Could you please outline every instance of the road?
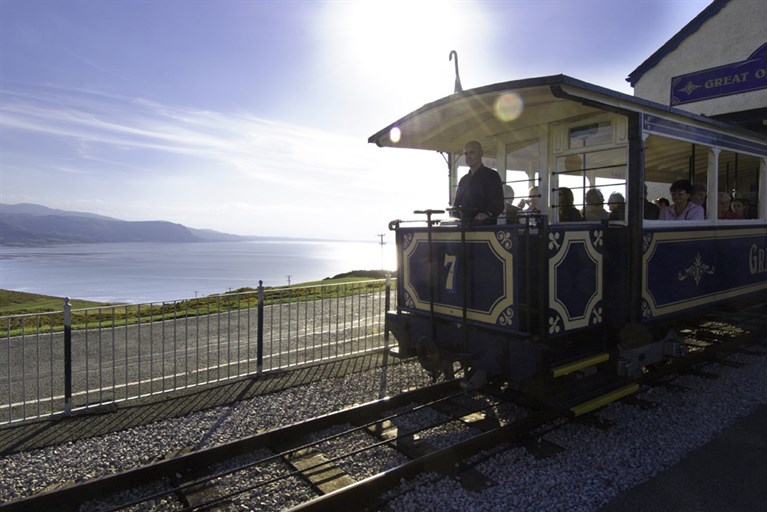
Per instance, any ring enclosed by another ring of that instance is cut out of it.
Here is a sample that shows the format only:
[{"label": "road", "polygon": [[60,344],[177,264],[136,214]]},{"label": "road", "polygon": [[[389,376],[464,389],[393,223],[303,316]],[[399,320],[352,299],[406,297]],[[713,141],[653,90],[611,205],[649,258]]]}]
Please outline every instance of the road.
[{"label": "road", "polygon": [[[258,308],[251,308],[218,313],[184,316],[186,312],[180,311],[175,319],[149,322],[122,327],[91,328],[72,332],[72,408],[126,399],[224,380],[258,372]],[[383,291],[346,297],[311,300],[265,306],[263,324],[263,372],[377,349],[382,346],[385,303]],[[0,423],[64,410],[64,333],[41,332],[37,334],[1,339],[0,345]],[[119,318],[124,309],[108,308],[109,315]]]}]

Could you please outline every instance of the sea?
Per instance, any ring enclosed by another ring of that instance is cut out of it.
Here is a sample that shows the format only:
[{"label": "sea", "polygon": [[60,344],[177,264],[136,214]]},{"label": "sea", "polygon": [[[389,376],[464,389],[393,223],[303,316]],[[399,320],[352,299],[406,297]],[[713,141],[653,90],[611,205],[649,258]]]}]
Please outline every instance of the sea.
[{"label": "sea", "polygon": [[169,301],[223,293],[245,287],[256,288],[261,281],[264,286],[285,286],[320,280],[354,270],[394,270],[396,261],[394,245],[376,241],[368,242],[315,240],[311,241],[260,240],[255,241],[180,243],[108,243],[29,247],[0,247],[0,289],[104,302],[137,303]]}]

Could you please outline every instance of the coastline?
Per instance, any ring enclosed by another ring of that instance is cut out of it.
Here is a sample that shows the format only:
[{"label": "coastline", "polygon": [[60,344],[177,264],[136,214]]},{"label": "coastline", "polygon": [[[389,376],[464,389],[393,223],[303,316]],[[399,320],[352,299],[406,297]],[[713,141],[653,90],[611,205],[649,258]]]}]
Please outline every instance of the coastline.
[{"label": "coastline", "polygon": [[[4,289],[0,289],[0,316],[54,312],[63,310],[64,297],[58,296]],[[304,283],[297,283],[292,287],[310,286],[319,283],[330,281],[378,279],[383,279],[388,276],[395,277],[397,271],[379,270],[354,270],[316,281],[312,281]],[[94,301],[70,297],[70,303],[74,309],[90,308],[119,305],[131,305],[130,303],[108,302]],[[224,295],[228,293],[236,293],[254,291],[255,288],[243,287],[234,290],[224,291],[213,295]],[[177,300],[188,300],[183,297]]]},{"label": "coastline", "polygon": [[158,302],[220,294],[243,288],[257,288],[260,283],[268,287],[309,283],[344,274],[351,269],[376,269],[395,268],[394,245],[381,246],[374,242],[272,242],[213,242],[186,244],[152,243],[83,244],[41,248],[18,248],[5,250],[0,261],[1,289],[62,297],[66,296],[101,303],[137,303]]}]

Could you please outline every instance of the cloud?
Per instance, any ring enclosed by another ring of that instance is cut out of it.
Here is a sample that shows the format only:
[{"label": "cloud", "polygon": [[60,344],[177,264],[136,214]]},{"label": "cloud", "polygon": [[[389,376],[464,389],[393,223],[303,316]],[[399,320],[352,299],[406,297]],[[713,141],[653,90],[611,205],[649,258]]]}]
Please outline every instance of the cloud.
[{"label": "cloud", "polygon": [[[4,202],[15,196],[55,207],[67,208],[66,201],[90,204],[102,214],[134,221],[145,218],[172,220],[194,227],[206,227],[231,232],[293,236],[350,236],[381,228],[365,224],[385,225],[396,214],[431,205],[401,206],[415,192],[398,190],[401,184],[416,184],[420,178],[407,175],[407,164],[400,158],[367,144],[367,140],[260,118],[248,113],[213,112],[162,104],[142,98],[128,98],[84,90],[36,87],[8,91],[1,110],[4,144],[11,146],[0,162],[10,175],[4,187]],[[33,154],[13,145],[22,140],[38,149]]]}]

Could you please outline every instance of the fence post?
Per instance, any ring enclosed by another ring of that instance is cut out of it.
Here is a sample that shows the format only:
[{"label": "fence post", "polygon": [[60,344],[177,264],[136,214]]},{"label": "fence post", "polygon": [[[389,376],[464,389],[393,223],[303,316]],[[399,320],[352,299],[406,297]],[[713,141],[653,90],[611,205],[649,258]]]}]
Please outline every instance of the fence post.
[{"label": "fence post", "polygon": [[64,298],[64,386],[64,415],[70,416],[72,409],[72,335],[71,312],[71,305],[69,296]]},{"label": "fence post", "polygon": [[257,375],[260,376],[263,370],[263,358],[264,336],[263,328],[264,324],[264,296],[263,281],[259,279],[258,294],[257,321]]},{"label": "fence post", "polygon": [[386,276],[385,297],[384,320],[384,340],[388,345],[389,339],[389,333],[388,314],[387,314],[390,309],[391,282],[391,274],[387,272]]}]

